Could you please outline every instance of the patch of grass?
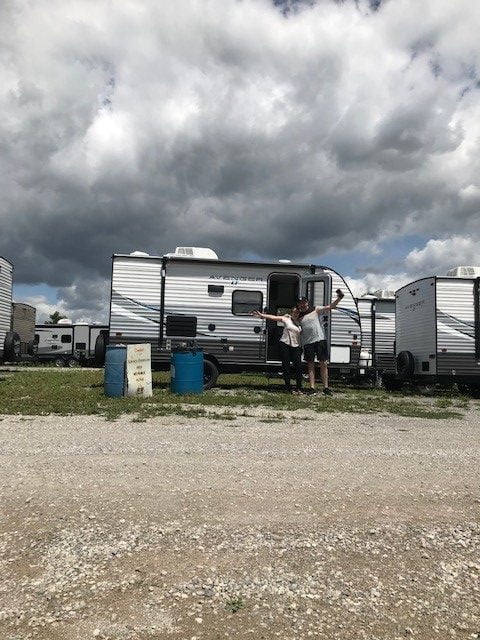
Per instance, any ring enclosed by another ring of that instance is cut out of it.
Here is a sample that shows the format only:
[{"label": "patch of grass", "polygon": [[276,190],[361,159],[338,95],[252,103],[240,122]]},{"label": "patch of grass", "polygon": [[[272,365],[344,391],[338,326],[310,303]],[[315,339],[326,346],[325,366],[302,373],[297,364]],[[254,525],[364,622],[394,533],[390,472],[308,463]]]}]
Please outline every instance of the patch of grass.
[{"label": "patch of grass", "polygon": [[440,393],[435,399],[425,398],[408,388],[401,392],[389,393],[381,389],[355,389],[338,384],[334,386],[335,395],[331,398],[298,396],[282,393],[283,382],[272,384],[262,375],[223,375],[220,379],[220,387],[198,395],[177,396],[169,391],[169,374],[155,372],[153,376],[154,392],[152,398],[105,398],[103,391],[103,371],[86,371],[81,369],[64,372],[54,369],[50,371],[35,371],[31,369],[0,378],[0,414],[38,415],[53,414],[66,415],[79,414],[104,416],[107,420],[115,420],[125,414],[133,414],[135,421],[142,422],[148,419],[166,416],[181,416],[187,418],[209,418],[213,420],[234,421],[240,416],[255,417],[249,410],[256,407],[273,410],[260,420],[268,424],[284,420],[284,412],[311,409],[319,413],[330,412],[363,413],[387,413],[410,417],[432,418],[441,419],[462,417],[461,410],[469,407],[470,400],[451,391]]},{"label": "patch of grass", "polygon": [[225,606],[227,610],[232,613],[236,613],[237,612],[245,607],[245,603],[241,596],[228,599]]}]

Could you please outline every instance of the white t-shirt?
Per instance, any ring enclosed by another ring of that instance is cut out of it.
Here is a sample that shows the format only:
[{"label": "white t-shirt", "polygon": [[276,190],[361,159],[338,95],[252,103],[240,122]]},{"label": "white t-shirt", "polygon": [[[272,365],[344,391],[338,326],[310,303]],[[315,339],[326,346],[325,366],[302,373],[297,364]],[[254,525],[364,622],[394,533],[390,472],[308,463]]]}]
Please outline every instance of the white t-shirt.
[{"label": "white t-shirt", "polygon": [[316,307],[313,311],[303,316],[300,321],[302,329],[302,344],[304,345],[309,344],[323,340],[325,340],[325,333],[321,323],[318,311],[322,307]]},{"label": "white t-shirt", "polygon": [[295,325],[289,316],[284,316],[281,320],[285,326],[280,341],[285,343],[293,347],[300,347],[300,332],[302,331],[301,327]]}]

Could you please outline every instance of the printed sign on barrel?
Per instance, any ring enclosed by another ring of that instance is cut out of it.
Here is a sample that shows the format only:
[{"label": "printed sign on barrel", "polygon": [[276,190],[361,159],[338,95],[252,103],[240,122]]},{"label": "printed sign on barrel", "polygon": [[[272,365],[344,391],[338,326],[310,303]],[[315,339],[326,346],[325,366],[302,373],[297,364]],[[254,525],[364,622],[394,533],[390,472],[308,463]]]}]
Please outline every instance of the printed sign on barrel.
[{"label": "printed sign on barrel", "polygon": [[148,397],[152,396],[151,350],[151,344],[135,344],[127,346],[127,362],[126,367],[127,379],[126,396],[139,396]]}]

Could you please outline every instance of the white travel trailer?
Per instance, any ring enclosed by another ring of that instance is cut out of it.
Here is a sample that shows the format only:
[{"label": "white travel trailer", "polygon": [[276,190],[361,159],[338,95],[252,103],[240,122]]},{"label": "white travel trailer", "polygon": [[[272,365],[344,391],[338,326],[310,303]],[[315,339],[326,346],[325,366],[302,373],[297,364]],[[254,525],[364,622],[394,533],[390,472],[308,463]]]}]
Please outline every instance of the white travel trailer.
[{"label": "white travel trailer", "polygon": [[15,332],[11,330],[12,322],[12,294],[13,272],[13,266],[9,261],[0,256],[0,361],[7,361],[11,362],[17,360],[20,355],[20,338]]},{"label": "white travel trailer", "polygon": [[388,386],[391,377],[396,374],[395,351],[395,292],[388,290],[378,290],[357,299],[362,331],[362,349],[360,359],[360,363],[362,374],[376,378]]},{"label": "white travel trailer", "polygon": [[206,256],[204,248],[198,258],[198,249],[181,247],[173,254],[155,257],[138,251],[129,255],[117,254],[113,256],[109,340],[111,344],[149,342],[152,346],[152,364],[159,369],[170,362],[172,345],[192,340],[205,351],[205,388],[214,385],[219,372],[274,369],[280,366],[278,340],[281,329],[275,322],[262,320],[251,315],[252,311],[266,309],[273,315],[292,309],[300,293],[306,292],[314,305],[328,304],[335,296],[334,291],[339,288],[346,294],[341,303],[334,311],[323,318],[330,350],[331,370],[346,374],[358,369],[361,335],[357,304],[348,286],[340,275],[330,268],[284,261],[268,263],[219,260],[212,251]]},{"label": "white travel trailer", "polygon": [[480,390],[480,321],[479,298],[480,268],[469,267],[471,277],[458,277],[456,273],[462,273],[463,267],[451,271],[452,275],[441,277],[434,276],[415,281],[403,287],[396,292],[396,353],[398,379],[427,383],[436,382],[456,382],[462,387],[466,387],[473,391]]},{"label": "white travel trailer", "polygon": [[108,325],[90,325],[86,323],[73,323],[67,319],[62,319],[56,324],[40,324],[35,326],[35,342],[37,359],[41,361],[53,361],[55,365],[61,367],[65,366],[74,367],[81,365],[104,364],[97,361],[99,336],[108,335]]}]

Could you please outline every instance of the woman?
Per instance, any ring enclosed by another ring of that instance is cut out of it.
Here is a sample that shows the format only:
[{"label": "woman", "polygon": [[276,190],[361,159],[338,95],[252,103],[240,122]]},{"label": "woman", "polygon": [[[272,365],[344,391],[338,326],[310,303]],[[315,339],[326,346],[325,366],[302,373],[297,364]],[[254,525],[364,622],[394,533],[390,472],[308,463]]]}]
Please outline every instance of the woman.
[{"label": "woman", "polygon": [[302,350],[300,342],[300,337],[301,327],[297,324],[299,316],[299,310],[294,306],[291,316],[287,314],[283,315],[271,315],[254,310],[253,315],[264,319],[284,323],[284,329],[279,343],[283,376],[287,392],[291,392],[291,369],[290,365],[292,364],[296,383],[296,389],[292,392],[297,395],[301,394],[302,382],[302,369],[301,358]]}]

